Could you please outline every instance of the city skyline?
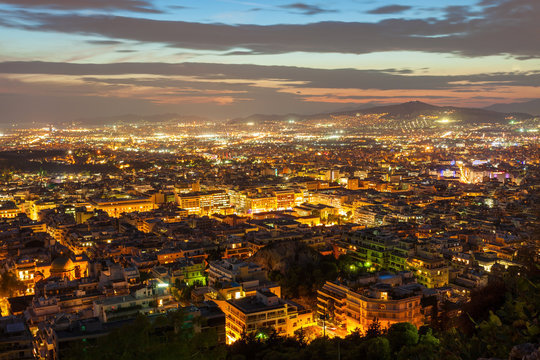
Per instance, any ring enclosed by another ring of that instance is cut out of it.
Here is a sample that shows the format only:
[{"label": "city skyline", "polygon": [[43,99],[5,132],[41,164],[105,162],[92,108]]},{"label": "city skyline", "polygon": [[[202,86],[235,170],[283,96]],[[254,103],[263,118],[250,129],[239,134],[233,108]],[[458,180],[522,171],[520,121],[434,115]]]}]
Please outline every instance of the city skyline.
[{"label": "city skyline", "polygon": [[256,113],[313,113],[418,100],[438,105],[483,107],[499,103],[525,102],[540,98],[540,53],[535,41],[540,29],[537,19],[540,14],[540,4],[524,0],[441,1],[434,5],[425,0],[364,2],[348,1],[320,2],[274,1],[270,3],[242,1],[203,1],[198,3],[142,0],[88,1],[27,1],[1,0],[0,5],[2,34],[0,64],[0,105],[3,110],[2,125],[64,121],[129,113],[143,115],[173,112],[184,115],[200,115],[219,120]]}]

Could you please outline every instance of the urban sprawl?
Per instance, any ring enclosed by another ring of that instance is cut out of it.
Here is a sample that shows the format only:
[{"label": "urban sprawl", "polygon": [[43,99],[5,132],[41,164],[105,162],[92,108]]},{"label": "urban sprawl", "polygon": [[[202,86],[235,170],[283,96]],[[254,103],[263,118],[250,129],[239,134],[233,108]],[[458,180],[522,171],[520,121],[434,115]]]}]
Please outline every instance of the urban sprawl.
[{"label": "urban sprawl", "polygon": [[187,122],[127,123],[89,127],[74,125],[5,130],[0,139],[0,353],[0,358],[61,359],[76,347],[90,346],[143,316],[154,319],[182,310],[184,327],[195,333],[215,333],[216,344],[231,345],[249,335],[261,341],[271,336],[295,337],[300,333],[310,342],[322,337],[341,338],[402,323],[439,328],[457,327],[476,293],[496,287],[508,274],[519,274],[539,260],[539,225],[540,153],[538,127],[510,119],[504,124],[474,125],[456,124],[445,118],[422,117],[389,128],[372,116],[358,114],[313,121],[249,121],[224,124]]}]

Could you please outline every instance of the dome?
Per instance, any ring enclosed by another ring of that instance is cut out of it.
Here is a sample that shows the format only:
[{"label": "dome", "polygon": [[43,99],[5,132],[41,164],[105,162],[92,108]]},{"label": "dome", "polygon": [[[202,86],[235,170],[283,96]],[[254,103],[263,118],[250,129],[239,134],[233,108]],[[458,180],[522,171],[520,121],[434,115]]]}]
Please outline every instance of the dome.
[{"label": "dome", "polygon": [[55,274],[67,272],[71,271],[73,267],[73,262],[67,257],[61,256],[59,257],[58,257],[53,261],[51,265],[50,272]]}]

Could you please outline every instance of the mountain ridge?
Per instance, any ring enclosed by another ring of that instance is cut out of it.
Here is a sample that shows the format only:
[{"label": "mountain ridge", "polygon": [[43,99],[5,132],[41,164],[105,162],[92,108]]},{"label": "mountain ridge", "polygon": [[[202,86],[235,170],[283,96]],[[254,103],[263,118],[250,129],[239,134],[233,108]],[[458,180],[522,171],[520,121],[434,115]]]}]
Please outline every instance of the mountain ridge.
[{"label": "mountain ridge", "polygon": [[491,105],[484,108],[484,109],[502,112],[522,112],[529,113],[535,115],[540,116],[540,99],[534,99],[524,102],[500,103]]},{"label": "mountain ridge", "polygon": [[279,115],[254,114],[246,117],[232,119],[229,123],[236,124],[244,122],[260,122],[258,123],[284,121],[290,119],[302,121],[313,119],[320,119],[332,117],[347,116],[353,117],[357,116],[375,114],[379,115],[379,119],[388,120],[388,121],[413,119],[421,116],[439,118],[447,118],[453,121],[469,124],[478,123],[502,123],[507,122],[509,118],[522,120],[535,117],[530,114],[522,112],[500,112],[488,109],[451,106],[438,106],[419,101],[410,101],[401,104],[385,105],[366,108],[360,108],[353,110],[338,111],[306,115],[293,114]]},{"label": "mountain ridge", "polygon": [[[259,124],[292,121],[326,120],[334,117],[347,116],[351,117],[374,114],[378,115],[379,119],[387,121],[410,120],[422,116],[439,118],[448,117],[455,121],[466,123],[503,123],[514,118],[518,120],[531,119],[535,116],[523,111],[517,111],[524,103],[529,108],[534,109],[536,105],[540,106],[540,99],[522,103],[495,104],[484,108],[476,108],[453,106],[439,106],[419,101],[412,101],[396,104],[371,106],[367,107],[363,106],[343,108],[335,111],[307,114],[290,113],[282,114],[268,114],[258,113],[223,121],[229,124],[245,124],[250,123]],[[119,124],[164,123],[213,122],[210,118],[192,115],[183,115],[176,113],[163,113],[144,115],[127,114],[90,118],[79,118],[69,124],[82,124],[92,126]],[[497,111],[506,109],[510,111]],[[67,125],[67,122],[60,125]]]}]

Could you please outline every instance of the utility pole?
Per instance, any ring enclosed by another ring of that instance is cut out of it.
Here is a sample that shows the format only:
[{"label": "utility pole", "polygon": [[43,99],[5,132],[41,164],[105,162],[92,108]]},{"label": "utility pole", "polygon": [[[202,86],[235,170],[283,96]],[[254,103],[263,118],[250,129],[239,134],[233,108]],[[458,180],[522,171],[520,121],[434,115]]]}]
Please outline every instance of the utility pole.
[{"label": "utility pole", "polygon": [[325,325],[326,319],[326,308],[325,311],[323,315],[323,337],[326,337],[326,329]]},{"label": "utility pole", "polygon": [[326,337],[326,321],[329,316],[328,315],[326,312],[326,308],[324,308],[324,312],[322,317],[323,323],[323,337]]}]

